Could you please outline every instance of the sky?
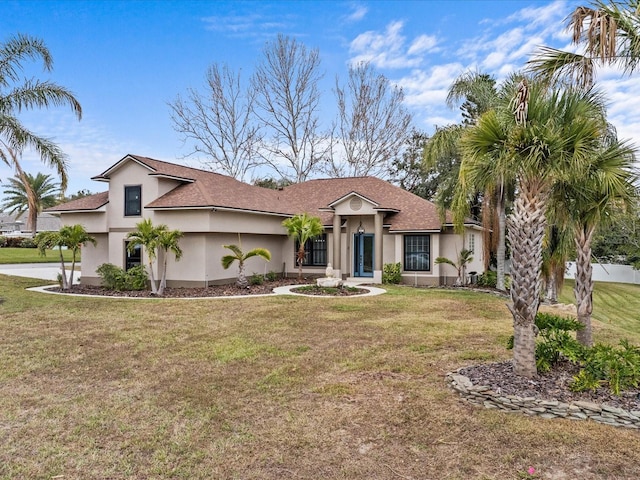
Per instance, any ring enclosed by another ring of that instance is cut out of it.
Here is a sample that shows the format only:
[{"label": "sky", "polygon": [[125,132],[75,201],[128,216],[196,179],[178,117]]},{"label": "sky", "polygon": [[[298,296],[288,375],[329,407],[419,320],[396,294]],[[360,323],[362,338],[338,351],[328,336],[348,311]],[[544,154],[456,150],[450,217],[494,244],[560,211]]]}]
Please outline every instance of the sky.
[{"label": "sky", "polygon": [[[456,77],[471,70],[491,74],[499,80],[522,67],[541,44],[564,49],[570,47],[570,37],[564,29],[566,16],[582,1],[560,0],[481,0],[261,1],[142,0],[112,1],[2,0],[0,4],[0,42],[17,32],[41,38],[53,54],[53,72],[44,72],[39,62],[26,62],[25,77],[51,80],[70,89],[82,105],[83,115],[79,122],[66,107],[21,113],[20,118],[31,131],[54,140],[68,156],[69,194],[85,189],[95,192],[107,190],[107,185],[90,180],[130,153],[201,168],[201,159],[189,155],[191,150],[173,128],[168,104],[191,89],[203,91],[207,68],[214,63],[225,64],[248,79],[259,61],[266,42],[274,40],[279,33],[292,37],[309,48],[318,48],[323,72],[321,117],[327,128],[335,115],[335,102],[332,90],[337,78],[344,80],[351,62],[368,61],[406,94],[405,101],[416,128],[431,134],[435,128],[460,121],[459,109],[446,107],[446,92]],[[625,78],[612,69],[598,71],[598,83],[609,99],[609,120],[616,126],[619,136],[640,146],[640,84],[637,77]],[[31,151],[23,154],[23,168],[30,173],[51,173]],[[2,183],[15,172],[0,164],[0,179]]]}]

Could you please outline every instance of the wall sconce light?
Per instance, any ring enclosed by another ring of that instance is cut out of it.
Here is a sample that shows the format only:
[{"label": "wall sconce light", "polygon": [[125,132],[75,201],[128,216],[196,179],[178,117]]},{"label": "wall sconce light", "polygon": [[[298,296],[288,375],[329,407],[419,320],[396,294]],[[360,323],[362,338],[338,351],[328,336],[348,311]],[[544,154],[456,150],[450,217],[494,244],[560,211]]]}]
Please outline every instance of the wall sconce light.
[{"label": "wall sconce light", "polygon": [[357,229],[357,233],[361,235],[365,233],[365,228],[363,226],[361,220]]}]

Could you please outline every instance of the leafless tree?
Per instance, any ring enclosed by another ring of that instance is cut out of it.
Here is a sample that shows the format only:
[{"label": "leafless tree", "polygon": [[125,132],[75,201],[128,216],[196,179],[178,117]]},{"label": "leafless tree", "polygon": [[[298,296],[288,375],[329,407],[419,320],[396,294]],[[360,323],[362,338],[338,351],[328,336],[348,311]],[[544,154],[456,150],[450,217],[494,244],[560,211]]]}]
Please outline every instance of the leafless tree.
[{"label": "leafless tree", "polygon": [[211,170],[226,174],[240,180],[248,180],[247,176],[262,162],[257,150],[261,140],[260,128],[256,123],[254,115],[255,89],[252,82],[243,89],[240,72],[235,73],[226,65],[213,64],[208,70],[206,77],[206,87],[203,93],[189,88],[188,98],[183,100],[179,95],[170,106],[174,129],[181,134],[184,142],[193,141],[193,150],[186,156],[203,154],[206,158],[202,162]]},{"label": "leafless tree", "polygon": [[318,134],[319,122],[318,115],[320,96],[317,84],[323,75],[320,69],[319,49],[308,50],[304,45],[286,36],[279,35],[275,41],[267,43],[264,48],[262,61],[257,67],[253,77],[253,86],[257,92],[256,103],[256,112],[267,132],[262,147],[262,154],[266,163],[272,167],[283,179],[295,182],[302,182],[317,169],[318,164],[326,154],[327,144],[326,138]]},{"label": "leafless tree", "polygon": [[338,109],[338,121],[334,131],[332,160],[328,172],[336,176],[385,176],[389,170],[393,159],[401,153],[402,148],[411,132],[410,126],[411,116],[403,105],[404,95],[400,88],[392,86],[386,77],[377,73],[369,63],[360,63],[349,68],[349,78],[346,86],[341,87],[337,78],[335,91]]}]

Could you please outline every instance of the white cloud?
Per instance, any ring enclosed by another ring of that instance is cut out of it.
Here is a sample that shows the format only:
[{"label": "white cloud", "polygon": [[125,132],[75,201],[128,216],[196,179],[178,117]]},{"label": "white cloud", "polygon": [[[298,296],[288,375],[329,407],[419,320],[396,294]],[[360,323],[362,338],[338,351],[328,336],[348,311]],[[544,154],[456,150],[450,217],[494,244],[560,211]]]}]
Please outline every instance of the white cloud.
[{"label": "white cloud", "polygon": [[423,63],[423,54],[434,50],[438,42],[436,37],[425,35],[417,36],[407,47],[406,37],[401,34],[405,23],[399,21],[395,21],[388,24],[384,32],[368,31],[357,36],[350,44],[350,51],[352,55],[350,63],[369,62],[379,68],[399,69],[417,67]]},{"label": "white cloud", "polygon": [[354,4],[350,5],[352,10],[346,17],[347,22],[357,22],[361,20],[365,17],[368,12],[368,8],[361,4]]}]

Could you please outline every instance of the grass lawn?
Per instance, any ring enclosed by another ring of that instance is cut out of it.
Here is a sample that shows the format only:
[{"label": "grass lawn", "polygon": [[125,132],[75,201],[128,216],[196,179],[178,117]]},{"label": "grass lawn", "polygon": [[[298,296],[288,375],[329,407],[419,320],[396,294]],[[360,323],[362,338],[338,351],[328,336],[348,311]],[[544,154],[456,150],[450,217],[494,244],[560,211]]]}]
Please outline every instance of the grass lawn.
[{"label": "grass lawn", "polygon": [[[48,250],[45,256],[40,255],[38,249],[34,248],[0,248],[0,264],[38,263],[59,263],[59,252],[56,250]],[[63,255],[66,262],[72,262],[72,252],[69,250],[63,250]],[[80,255],[78,253],[76,261],[80,263]]]},{"label": "grass lawn", "polygon": [[[323,298],[285,297],[209,300],[132,300],[51,296],[23,290],[42,282],[0,275],[0,332],[0,478],[59,479],[468,479],[497,480],[529,478],[524,473],[532,465],[542,479],[636,479],[640,477],[640,432],[587,422],[538,419],[468,406],[445,386],[444,374],[461,366],[510,358],[503,345],[513,329],[505,298],[471,292],[394,287],[379,297]],[[613,318],[595,322],[595,337],[616,341],[624,336],[640,344],[639,305],[623,322]],[[626,304],[640,298],[639,287],[630,287]],[[596,310],[604,298],[596,295]]]}]

